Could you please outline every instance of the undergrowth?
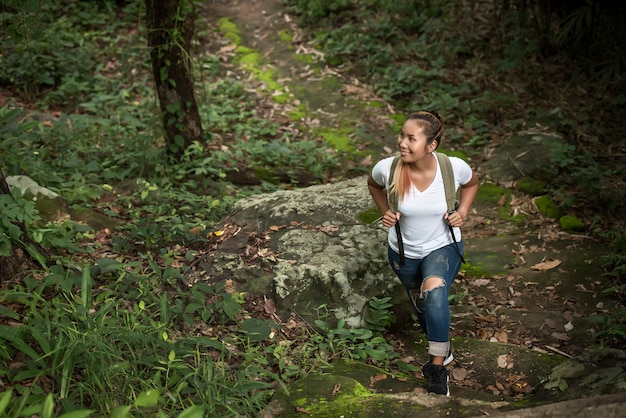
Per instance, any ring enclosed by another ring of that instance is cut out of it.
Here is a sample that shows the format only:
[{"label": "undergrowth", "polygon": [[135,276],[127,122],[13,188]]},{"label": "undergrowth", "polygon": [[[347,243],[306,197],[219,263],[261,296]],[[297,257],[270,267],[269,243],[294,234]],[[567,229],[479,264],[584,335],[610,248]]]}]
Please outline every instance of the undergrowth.
[{"label": "undergrowth", "polygon": [[[198,139],[175,164],[166,160],[163,142],[141,27],[137,27],[142,3],[129,1],[121,8],[114,2],[62,2],[45,6],[15,1],[3,5],[2,22],[12,36],[0,41],[3,54],[0,64],[0,83],[12,91],[11,102],[0,109],[0,155],[5,176],[25,174],[63,199],[38,197],[37,202],[13,188],[11,195],[0,195],[0,256],[9,256],[15,246],[28,250],[39,263],[40,271],[25,272],[19,280],[4,281],[0,293],[0,416],[80,417],[85,416],[255,416],[276,390],[286,390],[286,384],[328,363],[332,358],[354,358],[355,352],[343,326],[334,333],[320,316],[317,329],[312,326],[297,331],[284,329],[284,324],[252,318],[243,308],[248,295],[233,291],[226,282],[214,284],[191,281],[185,263],[195,260],[197,249],[215,232],[215,225],[238,199],[246,195],[320,182],[338,165],[333,152],[317,142],[304,138],[298,129],[287,130],[261,114],[257,96],[215,57],[198,55],[196,80],[206,137]],[[390,363],[397,356],[378,328],[357,336],[364,349],[357,351],[359,360]],[[373,301],[372,312],[383,318],[389,304]],[[34,246],[20,242],[23,224]],[[259,179],[254,184],[238,183],[238,177]],[[43,214],[43,205],[51,205],[51,213]],[[22,100],[30,103],[30,111],[21,106]],[[334,348],[319,348],[328,342]]]}]

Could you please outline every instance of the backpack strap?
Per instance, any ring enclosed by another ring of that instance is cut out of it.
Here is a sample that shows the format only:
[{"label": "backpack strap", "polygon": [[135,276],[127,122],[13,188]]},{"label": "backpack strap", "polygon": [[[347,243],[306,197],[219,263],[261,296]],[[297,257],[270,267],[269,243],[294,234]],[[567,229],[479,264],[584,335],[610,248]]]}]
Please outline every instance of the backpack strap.
[{"label": "backpack strap", "polygon": [[[389,207],[392,212],[396,213],[398,209],[398,205],[399,197],[397,193],[388,193],[388,197]],[[394,157],[390,170],[389,181],[390,185],[391,184],[400,156]]]},{"label": "backpack strap", "polygon": [[439,162],[439,166],[441,167],[447,205],[449,211],[453,211],[457,209],[459,204],[458,196],[458,192],[455,188],[454,181],[454,175],[451,163],[447,155],[434,152]]},{"label": "backpack strap", "polygon": [[[455,190],[454,179],[454,175],[451,163],[447,155],[436,153],[435,154],[439,162],[439,166],[441,167],[448,212],[454,211],[458,208],[459,200],[458,190]],[[457,251],[464,265],[466,262],[456,240],[455,234],[452,226],[448,224],[448,227]]]},{"label": "backpack strap", "polygon": [[[434,153],[439,163],[444,184],[444,189],[448,211],[454,211],[458,208],[459,202],[459,191],[455,189],[453,168],[448,156],[444,154],[435,153]],[[388,193],[388,197],[389,207],[392,212],[397,213],[399,197],[397,193]],[[398,243],[400,251],[400,259],[402,266],[404,263],[404,254],[399,221],[395,225],[398,238]],[[453,241],[463,263],[466,263],[458,245],[452,226],[448,225]],[[396,156],[393,161],[391,166],[389,178],[389,184],[392,180],[400,157]]]}]

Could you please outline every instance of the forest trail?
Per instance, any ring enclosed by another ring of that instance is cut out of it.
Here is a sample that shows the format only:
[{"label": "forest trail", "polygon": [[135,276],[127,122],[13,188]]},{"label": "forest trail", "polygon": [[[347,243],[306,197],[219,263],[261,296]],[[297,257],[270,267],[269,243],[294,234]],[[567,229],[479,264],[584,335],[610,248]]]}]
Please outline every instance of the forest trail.
[{"label": "forest trail", "polygon": [[[453,307],[453,343],[465,339],[495,342],[573,359],[594,346],[591,323],[585,318],[615,310],[615,302],[600,292],[603,286],[602,258],[607,250],[584,234],[575,235],[562,232],[556,220],[544,218],[533,207],[532,197],[513,192],[511,205],[531,216],[530,226],[520,227],[499,215],[501,203],[478,202],[468,224],[464,229],[467,256],[472,267],[462,274],[454,284],[458,298]],[[291,103],[305,103],[310,112],[309,118],[332,129],[348,125],[365,133],[359,147],[376,150],[382,157],[393,146],[388,115],[392,109],[354,106],[357,99],[365,103],[375,97],[367,87],[352,80],[345,80],[328,68],[322,69],[323,78],[311,77],[311,64],[297,57],[296,52],[314,54],[305,44],[298,42],[299,32],[293,21],[285,14],[281,0],[210,0],[205,5],[206,16],[214,23],[224,17],[236,24],[240,31],[242,44],[257,51],[263,58],[263,64],[276,71],[276,77],[293,94]],[[494,353],[457,349],[453,366],[464,377],[451,385],[489,391],[508,379],[529,380],[533,373],[532,365],[516,364],[516,376],[507,376],[507,370],[485,370],[482,376],[476,365],[497,360],[483,357]],[[498,181],[498,171],[487,171],[485,162],[499,155],[490,152],[470,161],[482,178]],[[280,118],[280,112],[291,109],[288,103],[274,106],[271,117]],[[290,31],[295,37],[290,43],[281,38],[281,31]],[[332,77],[333,83],[324,82],[324,77]],[[404,339],[416,339],[408,333]],[[216,51],[222,46],[214,45]]]}]

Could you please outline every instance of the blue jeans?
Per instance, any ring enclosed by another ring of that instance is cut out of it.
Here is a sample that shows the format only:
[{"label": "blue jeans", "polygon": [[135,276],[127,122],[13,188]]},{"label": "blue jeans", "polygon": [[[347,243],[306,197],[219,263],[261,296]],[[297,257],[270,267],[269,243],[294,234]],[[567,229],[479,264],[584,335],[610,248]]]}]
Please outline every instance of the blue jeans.
[{"label": "blue jeans", "polygon": [[[450,320],[451,316],[448,300],[448,293],[453,282],[458,274],[461,264],[461,255],[464,249],[463,242],[458,242],[458,250],[453,243],[432,252],[423,259],[414,259],[406,258],[404,265],[400,265],[400,259],[399,254],[389,248],[388,257],[390,264],[395,273],[404,286],[412,303],[421,326],[429,342],[447,343],[449,339]],[[442,285],[423,292],[422,285],[424,280],[432,277],[439,277],[443,279]]]}]

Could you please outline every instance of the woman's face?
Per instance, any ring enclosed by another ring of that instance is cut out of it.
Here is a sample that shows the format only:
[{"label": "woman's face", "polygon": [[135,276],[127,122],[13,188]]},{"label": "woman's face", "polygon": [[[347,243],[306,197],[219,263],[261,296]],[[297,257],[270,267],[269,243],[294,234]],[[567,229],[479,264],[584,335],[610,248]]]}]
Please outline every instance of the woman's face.
[{"label": "woman's face", "polygon": [[423,128],[414,120],[407,120],[404,124],[399,134],[397,141],[403,162],[408,163],[420,160],[430,153],[429,148],[425,134],[423,132]]}]

